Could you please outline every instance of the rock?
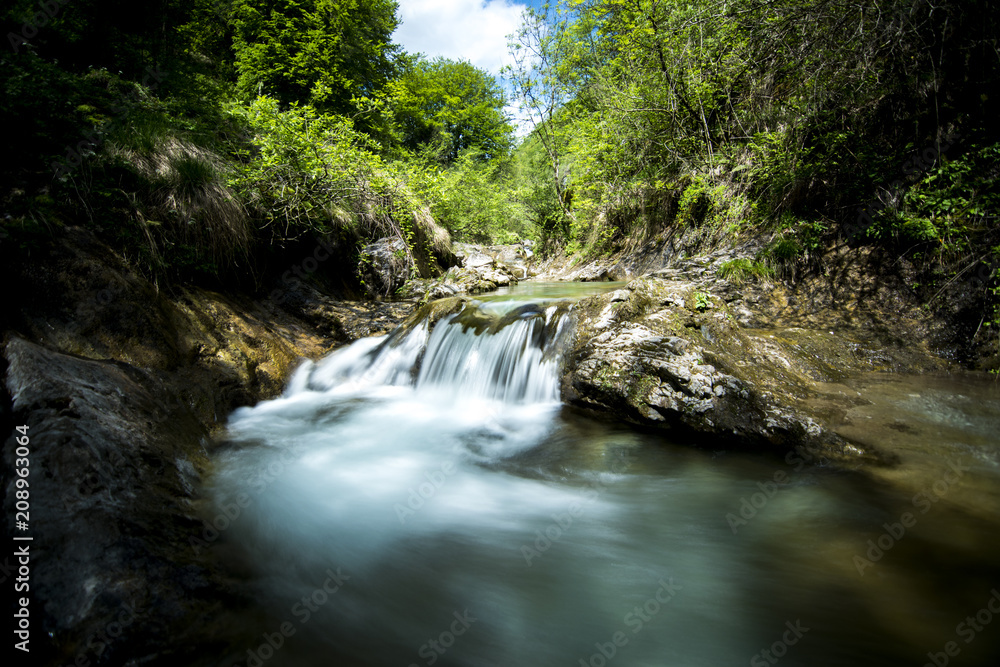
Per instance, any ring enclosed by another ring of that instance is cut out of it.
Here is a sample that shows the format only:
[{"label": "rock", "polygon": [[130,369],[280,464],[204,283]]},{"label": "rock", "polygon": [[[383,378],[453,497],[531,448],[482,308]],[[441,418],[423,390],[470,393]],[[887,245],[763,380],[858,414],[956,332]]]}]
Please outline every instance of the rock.
[{"label": "rock", "polygon": [[462,263],[460,267],[451,267],[441,278],[433,280],[423,279],[410,280],[398,293],[401,298],[424,301],[460,294],[477,294],[491,291],[513,284],[531,275],[529,250],[520,244],[501,246],[482,246],[473,244],[455,243],[454,247],[457,256]]},{"label": "rock", "polygon": [[[456,252],[460,259],[464,268],[487,274],[493,271],[493,276],[507,276],[503,280],[511,280],[515,282],[530,277],[530,265],[533,254],[529,248],[521,244],[486,246],[459,243],[455,244]],[[486,279],[496,282],[495,278],[486,276]]]},{"label": "rock", "polygon": [[397,298],[408,282],[415,279],[430,280],[441,276],[446,269],[458,265],[460,260],[453,250],[450,235],[447,230],[435,223],[428,209],[414,211],[412,219],[412,237],[408,243],[398,236],[385,237],[367,245],[362,250],[357,268],[358,275],[367,296],[378,298]]},{"label": "rock", "polygon": [[529,248],[523,244],[491,246],[487,249],[494,258],[497,265],[503,268],[518,280],[527,280],[530,276],[530,265],[533,253]]},{"label": "rock", "polygon": [[[633,422],[694,432],[743,446],[783,449],[802,445],[813,457],[853,462],[882,460],[879,452],[849,444],[824,425],[808,400],[828,391],[825,386],[851,374],[877,370],[896,370],[915,361],[910,352],[879,342],[868,343],[845,335],[794,327],[757,331],[741,328],[728,304],[703,282],[646,277],[631,281],[625,289],[585,299],[576,309],[577,325],[575,346],[568,359],[563,389],[565,399],[579,406],[620,415]],[[930,368],[937,363],[928,356],[921,359]]]},{"label": "rock", "polygon": [[92,359],[112,359],[161,373],[206,426],[226,417],[233,409],[280,393],[287,378],[302,357],[319,358],[340,344],[390,330],[412,310],[413,304],[382,305],[339,302],[323,296],[300,281],[282,285],[283,289],[269,290],[267,299],[254,299],[246,295],[225,295],[197,287],[175,288],[173,294],[158,290],[84,230],[71,229],[48,250],[46,261],[6,267],[5,279],[12,295],[8,329],[51,350]]},{"label": "rock", "polygon": [[[157,374],[119,362],[87,360],[56,353],[14,336],[6,346],[6,385],[13,399],[13,424],[28,426],[30,473],[30,524],[31,584],[32,654],[39,664],[73,664],[76,656],[85,655],[90,664],[136,664],[167,656],[184,663],[195,657],[184,647],[193,627],[210,628],[222,607],[241,604],[219,572],[190,546],[190,538],[203,536],[204,525],[196,510],[198,470],[204,466],[207,431],[194,414]],[[5,509],[11,518],[15,515],[13,481],[8,477]],[[15,445],[13,437],[5,445],[5,464],[14,467]],[[110,641],[106,635],[111,621],[119,624],[122,635]]]},{"label": "rock", "polygon": [[[211,647],[222,633],[213,624],[219,606],[235,607],[247,600],[238,583],[223,579],[213,561],[215,548],[196,554],[189,538],[204,538],[205,525],[197,513],[200,479],[205,470],[207,437],[235,408],[277,395],[302,357],[317,359],[341,343],[391,330],[415,308],[413,304],[339,302],[322,295],[301,281],[285,281],[264,300],[241,294],[224,295],[197,287],[158,290],[85,230],[70,227],[37,253],[43,258],[0,266],[11,297],[3,337],[0,419],[7,425],[27,424],[31,446],[32,623],[39,639],[31,650],[39,664],[75,664],[78,655],[92,664],[197,664],[187,646]],[[127,627],[105,650],[100,636],[114,622]],[[14,449],[10,440],[5,450],[9,470]],[[234,664],[243,656],[228,656],[217,663]],[[15,502],[8,476],[7,503]]]},{"label": "rock", "polygon": [[466,244],[460,243],[455,245],[456,254],[464,268],[471,269],[481,269],[485,267],[492,267],[496,264],[494,257],[486,253],[484,247],[471,244]]},{"label": "rock", "polygon": [[452,240],[448,230],[436,223],[428,209],[417,209],[413,214],[414,230],[413,249],[419,275],[424,278],[431,278],[436,277],[449,268],[460,264],[460,260],[454,252]]},{"label": "rock", "polygon": [[[411,314],[414,308],[413,303],[385,301],[344,301],[334,300],[322,294],[311,286],[301,284],[280,294],[280,306],[275,304],[275,314],[269,317],[272,322],[282,322],[281,311],[293,315],[308,325],[310,331],[340,343],[347,343],[364,337],[382,335],[392,330]],[[305,356],[320,356],[324,351],[318,351],[318,355],[309,354]],[[265,304],[270,305],[275,302],[270,298]]]},{"label": "rock", "polygon": [[362,283],[367,293],[374,296],[393,296],[407,281],[415,276],[416,272],[407,245],[401,239],[388,237],[366,246],[362,250],[358,270]]}]

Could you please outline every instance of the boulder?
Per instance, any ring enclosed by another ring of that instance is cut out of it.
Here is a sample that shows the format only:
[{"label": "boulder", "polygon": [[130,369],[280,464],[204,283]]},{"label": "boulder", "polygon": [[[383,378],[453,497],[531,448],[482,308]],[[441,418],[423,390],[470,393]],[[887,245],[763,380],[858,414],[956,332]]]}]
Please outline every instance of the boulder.
[{"label": "boulder", "polygon": [[453,248],[462,265],[452,267],[439,279],[413,279],[397,292],[403,298],[423,301],[460,294],[478,294],[492,291],[498,288],[514,284],[533,275],[531,269],[532,251],[524,243],[502,246],[484,246],[472,244],[456,243]]},{"label": "boulder", "polygon": [[365,292],[369,296],[379,298],[386,297],[395,298],[407,291],[403,289],[409,281],[425,281],[429,283],[440,277],[446,269],[459,265],[461,261],[453,249],[450,233],[435,222],[427,210],[416,210],[412,219],[412,237],[408,243],[398,236],[385,237],[367,245],[362,250],[358,267],[358,274]]},{"label": "boulder", "polygon": [[[90,360],[59,354],[14,336],[6,347],[6,385],[12,398],[11,418],[16,426],[27,426],[30,494],[29,545],[31,574],[32,656],[41,664],[136,664],[169,658],[188,663],[193,657],[184,645],[195,629],[211,628],[222,608],[242,603],[212,564],[191,547],[190,539],[203,537],[204,525],[196,510],[198,473],[206,457],[207,430],[159,376],[120,362]],[[5,510],[12,519],[15,515],[14,478],[7,477]],[[9,470],[15,466],[14,435],[5,444],[4,459]]]},{"label": "boulder", "polygon": [[[726,301],[722,282],[696,279],[691,273],[634,279],[623,289],[586,299],[576,308],[577,328],[574,347],[567,361],[563,391],[566,401],[585,408],[617,414],[634,423],[690,433],[695,442],[730,441],[744,447],[783,449],[801,446],[811,457],[855,462],[883,460],[879,452],[846,442],[824,425],[822,410],[848,410],[850,400],[838,398],[838,381],[857,372],[910,369],[915,362],[912,353],[885,343],[853,336],[850,332],[811,330],[797,327],[745,328],[738,321],[739,300]],[[921,363],[933,367],[937,361],[920,356]]]},{"label": "boulder", "polygon": [[358,267],[359,276],[366,293],[375,296],[393,296],[407,281],[415,276],[415,270],[409,250],[405,242],[398,238],[387,237],[365,246],[362,250]]}]

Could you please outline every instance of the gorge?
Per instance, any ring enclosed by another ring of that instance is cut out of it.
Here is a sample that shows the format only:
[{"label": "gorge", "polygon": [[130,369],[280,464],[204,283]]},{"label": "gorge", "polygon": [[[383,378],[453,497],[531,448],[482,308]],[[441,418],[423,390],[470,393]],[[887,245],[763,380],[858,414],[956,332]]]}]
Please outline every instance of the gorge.
[{"label": "gorge", "polygon": [[[6,141],[0,172],[0,473],[8,548],[0,558],[0,585],[15,594],[4,626],[17,665],[147,667],[473,666],[664,667],[747,665],[994,667],[1000,657],[1000,159],[1000,4],[977,0],[454,0],[159,0],[153,3],[13,0],[0,7],[0,124]],[[507,54],[488,53],[491,66],[395,43],[399,35],[420,35],[437,49],[504,24]],[[416,15],[433,9],[454,18],[450,27]],[[474,26],[462,9],[499,20]]]}]

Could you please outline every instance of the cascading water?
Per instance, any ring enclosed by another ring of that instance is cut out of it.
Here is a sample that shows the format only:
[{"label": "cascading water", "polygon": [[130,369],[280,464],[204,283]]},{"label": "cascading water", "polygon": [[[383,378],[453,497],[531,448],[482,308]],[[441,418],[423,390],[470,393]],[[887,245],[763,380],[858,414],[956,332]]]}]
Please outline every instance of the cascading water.
[{"label": "cascading water", "polygon": [[[568,320],[565,306],[551,305],[545,308],[529,305],[509,310],[495,309],[491,317],[474,306],[447,316],[430,332],[427,322],[390,336],[365,339],[327,358],[318,365],[308,363],[296,372],[285,395],[292,396],[305,390],[342,392],[385,386],[412,385],[420,395],[433,393],[438,400],[448,393],[453,400],[480,399],[498,401],[505,404],[553,404],[558,402],[560,364],[559,349],[563,342]],[[413,377],[419,361],[419,376]]]},{"label": "cascading water", "polygon": [[[770,664],[762,655],[796,627],[795,643],[781,647],[781,665],[894,665],[936,649],[940,615],[958,622],[979,593],[989,598],[988,580],[960,584],[918,565],[929,551],[941,567],[987,562],[1000,550],[979,544],[975,552],[935,547],[937,533],[971,521],[945,508],[920,519],[921,528],[862,578],[852,559],[887,521],[900,520],[894,493],[856,475],[831,475],[787,460],[706,452],[567,412],[559,403],[562,352],[572,332],[572,316],[566,303],[471,303],[435,323],[425,320],[387,336],[363,340],[298,369],[282,397],[234,412],[216,458],[212,516],[235,507],[212,548],[228,562],[244,563],[258,605],[232,618],[235,629],[225,665],[395,665],[640,666]],[[742,499],[754,513],[734,530],[728,516],[746,514]],[[981,652],[996,645],[983,639]]]},{"label": "cascading water", "polygon": [[514,311],[517,318],[488,335],[472,326],[463,324],[456,315],[449,316],[435,329],[428,346],[417,383],[418,390],[432,387],[448,392],[456,399],[469,396],[499,401],[505,404],[552,404],[558,402],[560,365],[557,350],[561,342],[567,319],[557,306],[550,306],[543,312],[530,308]]}]

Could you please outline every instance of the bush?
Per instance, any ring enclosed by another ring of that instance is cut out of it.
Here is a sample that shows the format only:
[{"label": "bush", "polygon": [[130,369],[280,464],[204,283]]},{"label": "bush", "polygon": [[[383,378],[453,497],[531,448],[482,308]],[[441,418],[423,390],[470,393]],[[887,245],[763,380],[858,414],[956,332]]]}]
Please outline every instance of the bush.
[{"label": "bush", "polygon": [[242,154],[242,162],[229,181],[253,212],[271,232],[272,240],[281,243],[311,233],[328,233],[346,225],[359,238],[377,239],[387,237],[399,238],[409,246],[412,239],[412,214],[415,206],[402,182],[387,169],[366,135],[355,131],[349,118],[318,113],[313,107],[293,105],[281,111],[276,100],[262,96],[247,107],[235,107],[232,112],[251,128],[253,149]]},{"label": "bush", "polygon": [[524,211],[512,195],[512,185],[505,165],[496,159],[485,160],[477,149],[469,149],[462,152],[455,164],[447,168],[438,167],[430,160],[415,156],[401,166],[406,172],[414,190],[427,201],[434,219],[446,228],[456,241],[491,244],[496,243],[514,243],[522,239],[534,237],[534,229],[525,219]]}]

